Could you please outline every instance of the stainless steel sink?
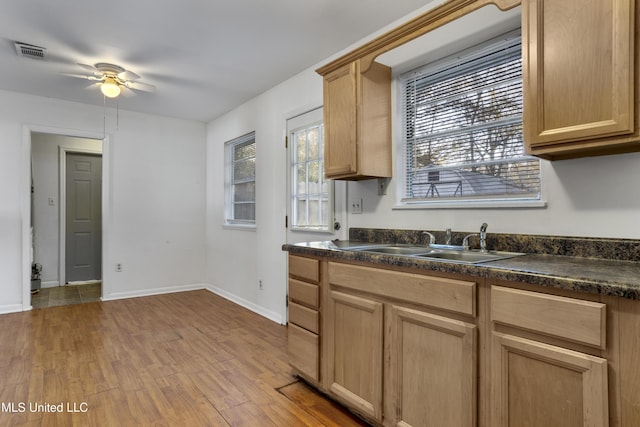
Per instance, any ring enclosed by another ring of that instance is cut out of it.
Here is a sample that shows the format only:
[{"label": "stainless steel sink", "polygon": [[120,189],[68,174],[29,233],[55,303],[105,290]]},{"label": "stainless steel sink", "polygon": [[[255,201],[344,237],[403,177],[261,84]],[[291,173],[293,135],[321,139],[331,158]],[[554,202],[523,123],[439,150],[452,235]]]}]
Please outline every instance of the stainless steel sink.
[{"label": "stainless steel sink", "polygon": [[497,251],[488,251],[484,252],[476,250],[457,250],[408,245],[394,244],[375,244],[369,245],[347,247],[341,248],[342,250],[373,253],[429,259],[436,261],[445,261],[459,263],[474,264],[499,260],[520,256],[526,254],[520,253]]},{"label": "stainless steel sink", "polygon": [[385,245],[383,246],[372,246],[356,247],[349,250],[359,251],[379,253],[393,255],[403,255],[407,256],[420,255],[427,255],[430,253],[435,252],[427,247],[421,246]]},{"label": "stainless steel sink", "polygon": [[444,260],[455,262],[470,263],[479,263],[499,260],[511,258],[523,255],[523,253],[493,251],[483,252],[469,250],[471,251],[441,251],[415,255],[417,256],[431,259]]}]

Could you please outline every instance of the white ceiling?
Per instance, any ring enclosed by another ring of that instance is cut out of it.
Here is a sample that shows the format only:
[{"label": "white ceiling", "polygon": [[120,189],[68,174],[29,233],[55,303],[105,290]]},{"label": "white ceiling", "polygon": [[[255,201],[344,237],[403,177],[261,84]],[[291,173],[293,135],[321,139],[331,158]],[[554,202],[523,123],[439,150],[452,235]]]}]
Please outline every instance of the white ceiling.
[{"label": "white ceiling", "polygon": [[[424,6],[430,1],[420,0],[114,0],[101,2],[93,0],[2,0],[0,7],[0,89],[89,104],[103,105],[103,97],[97,88],[85,89],[92,82],[67,76],[63,73],[86,73],[76,64],[115,63],[140,75],[140,81],[157,86],[155,94],[143,93],[131,98],[119,98],[119,108],[128,110],[207,122],[307,68],[316,65],[383,27]],[[14,46],[15,40],[46,48],[47,59],[43,61],[18,56]],[[109,100],[107,105],[115,106],[115,101]]]}]

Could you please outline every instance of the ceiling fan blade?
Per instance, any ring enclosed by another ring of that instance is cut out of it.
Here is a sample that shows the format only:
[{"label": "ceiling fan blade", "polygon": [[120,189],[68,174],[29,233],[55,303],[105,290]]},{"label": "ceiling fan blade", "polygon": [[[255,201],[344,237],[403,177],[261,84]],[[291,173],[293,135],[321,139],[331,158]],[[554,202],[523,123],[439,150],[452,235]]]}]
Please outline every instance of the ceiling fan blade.
[{"label": "ceiling fan blade", "polygon": [[76,78],[86,79],[94,81],[101,81],[104,79],[103,78],[92,75],[75,74],[71,73],[61,73],[61,75]]},{"label": "ceiling fan blade", "polygon": [[128,98],[136,96],[135,92],[126,86],[121,86],[121,93],[123,96]]},{"label": "ceiling fan blade", "polygon": [[92,83],[84,87],[84,90],[93,90],[91,91],[98,89],[101,83],[97,82],[93,83]]},{"label": "ceiling fan blade", "polygon": [[60,74],[69,77],[79,78],[84,79],[88,79],[94,76],[89,76],[80,74],[66,73],[62,73]]},{"label": "ceiling fan blade", "polygon": [[99,74],[101,73],[98,69],[91,65],[79,63],[76,64],[88,71]]},{"label": "ceiling fan blade", "polygon": [[137,74],[131,71],[126,70],[122,72],[117,74],[118,78],[122,79],[123,80],[136,80],[140,78],[141,77]]},{"label": "ceiling fan blade", "polygon": [[155,92],[155,86],[149,84],[138,82],[126,81],[126,86],[131,89],[138,90],[151,93]]}]

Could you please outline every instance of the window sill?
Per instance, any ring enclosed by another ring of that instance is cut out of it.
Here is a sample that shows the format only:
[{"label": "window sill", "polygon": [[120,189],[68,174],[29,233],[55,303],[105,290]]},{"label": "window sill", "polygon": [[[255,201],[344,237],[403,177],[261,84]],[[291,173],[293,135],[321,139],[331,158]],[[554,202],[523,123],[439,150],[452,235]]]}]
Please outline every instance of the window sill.
[{"label": "window sill", "polygon": [[543,200],[514,200],[505,199],[501,200],[456,201],[449,200],[445,201],[416,202],[412,203],[409,202],[397,204],[392,207],[393,210],[420,210],[443,209],[525,209],[529,208],[542,209],[547,207],[547,202]]},{"label": "window sill", "polygon": [[252,231],[256,231],[256,225],[254,224],[236,224],[224,223],[226,224],[222,224],[222,228],[225,229],[233,230]]},{"label": "window sill", "polygon": [[334,233],[330,230],[326,229],[322,230],[318,229],[300,228],[298,228],[292,227],[290,231],[293,232],[300,233],[321,234],[330,235]]}]

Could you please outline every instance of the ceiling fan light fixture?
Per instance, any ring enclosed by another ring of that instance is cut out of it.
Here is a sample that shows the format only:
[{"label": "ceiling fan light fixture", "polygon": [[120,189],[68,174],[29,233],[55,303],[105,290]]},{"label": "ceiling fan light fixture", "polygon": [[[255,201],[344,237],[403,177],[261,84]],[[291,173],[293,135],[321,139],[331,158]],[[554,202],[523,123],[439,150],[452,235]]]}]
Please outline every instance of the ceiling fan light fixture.
[{"label": "ceiling fan light fixture", "polygon": [[118,96],[121,92],[120,86],[116,80],[112,77],[107,77],[104,81],[100,87],[101,92],[107,97],[114,98]]}]

